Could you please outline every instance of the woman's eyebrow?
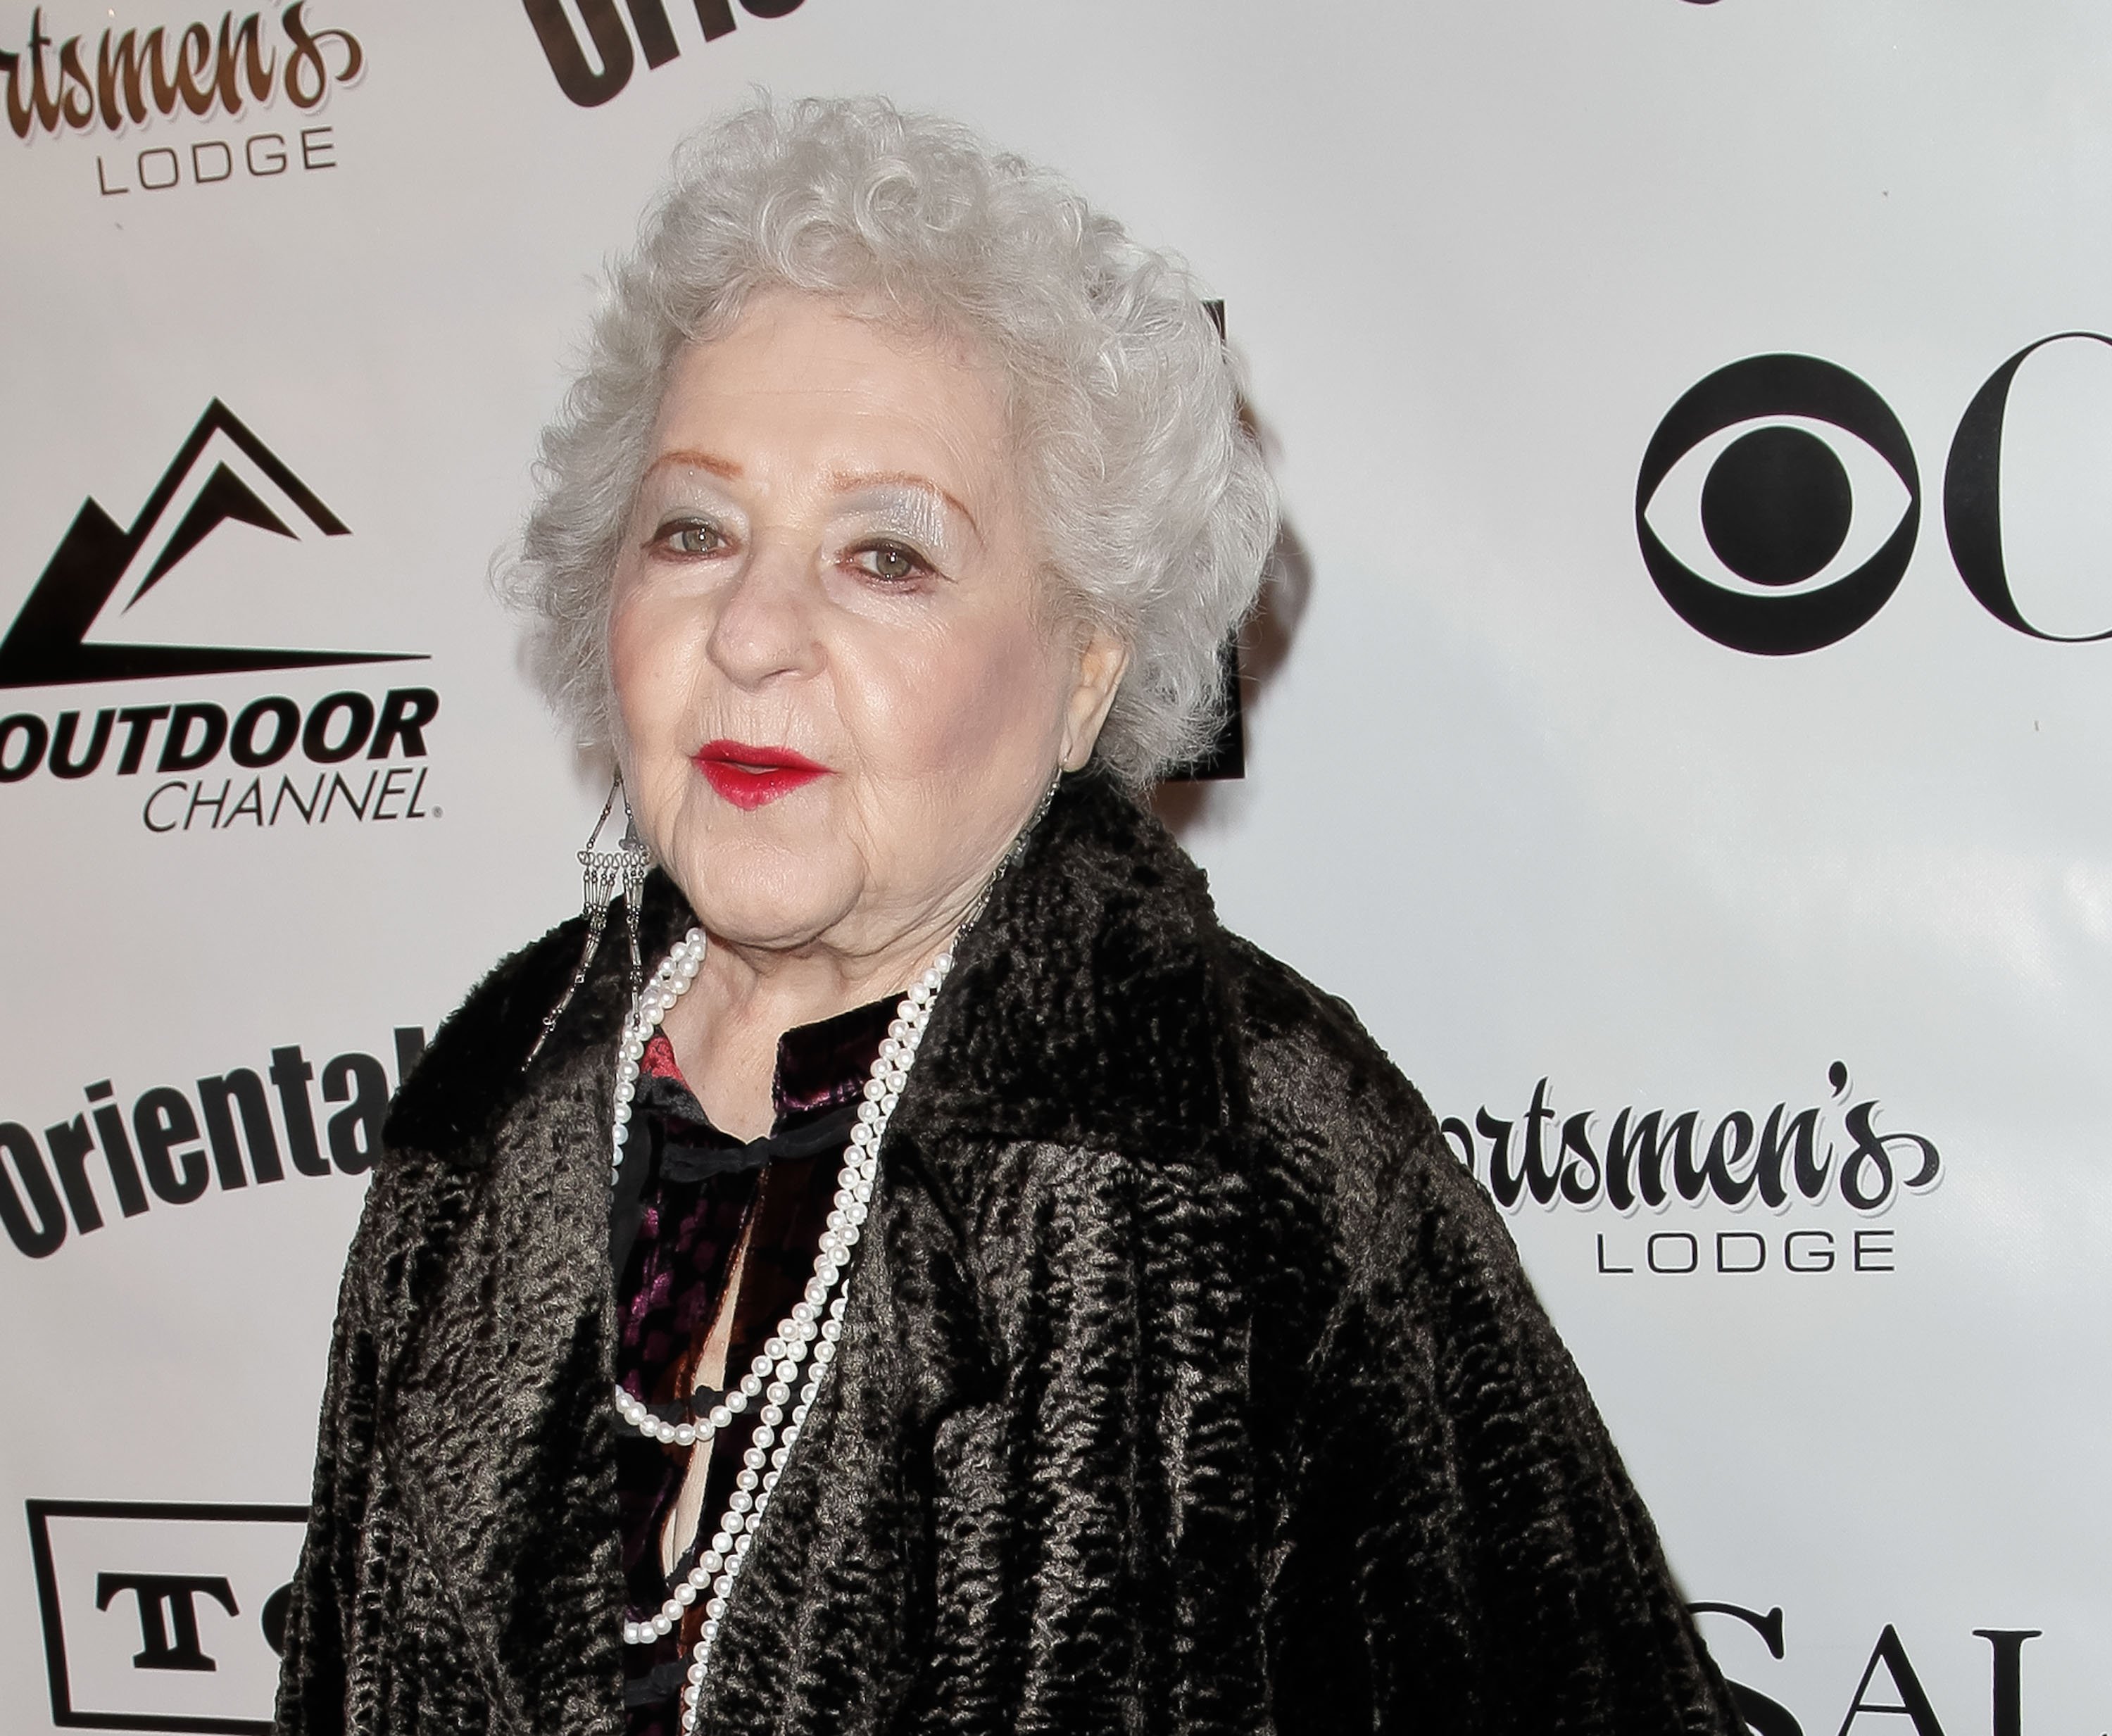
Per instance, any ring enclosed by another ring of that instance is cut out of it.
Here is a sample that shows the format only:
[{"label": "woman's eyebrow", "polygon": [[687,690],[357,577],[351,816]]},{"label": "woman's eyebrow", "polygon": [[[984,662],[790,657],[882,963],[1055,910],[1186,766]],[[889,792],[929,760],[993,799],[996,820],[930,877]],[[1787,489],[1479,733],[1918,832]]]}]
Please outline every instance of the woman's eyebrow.
[{"label": "woman's eyebrow", "polygon": [[911,472],[831,472],[824,478],[831,490],[840,494],[901,489],[922,496],[933,503],[940,503],[963,519],[980,541],[982,533],[974,514],[954,494],[929,478]]},{"label": "woman's eyebrow", "polygon": [[676,449],[659,453],[649,467],[647,475],[651,476],[665,468],[677,467],[703,470],[729,480],[738,480],[744,473],[740,465],[732,460],[693,449]]}]

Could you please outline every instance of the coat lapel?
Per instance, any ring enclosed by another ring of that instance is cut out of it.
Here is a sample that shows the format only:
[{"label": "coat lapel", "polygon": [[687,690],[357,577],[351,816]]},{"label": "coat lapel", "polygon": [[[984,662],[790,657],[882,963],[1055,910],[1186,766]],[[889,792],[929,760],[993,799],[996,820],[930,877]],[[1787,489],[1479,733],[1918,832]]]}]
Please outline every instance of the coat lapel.
[{"label": "coat lapel", "polygon": [[1133,1150],[1208,1143],[1227,1125],[1231,1067],[1218,954],[1223,943],[1202,873],[1155,818],[1103,775],[1070,777],[957,952],[957,961],[895,1124],[905,1142],[944,1147],[994,1138],[1034,1140]]},{"label": "coat lapel", "polygon": [[[457,1171],[471,1198],[444,1246],[423,1250],[431,1277],[395,1366],[392,1431],[382,1445],[443,1594],[460,1620],[472,1671],[508,1725],[582,1733],[614,1728],[609,1711],[620,1703],[620,1597],[612,1432],[606,1397],[612,1377],[613,1288],[608,1264],[608,1157],[614,1042],[627,997],[627,952],[618,911],[589,973],[544,1053],[524,1073],[522,1061],[577,961],[582,928],[576,919],[501,966],[476,996],[485,1014],[443,1029],[391,1115],[390,1143]],[[648,968],[689,918],[679,896],[657,875],[642,906]]]}]

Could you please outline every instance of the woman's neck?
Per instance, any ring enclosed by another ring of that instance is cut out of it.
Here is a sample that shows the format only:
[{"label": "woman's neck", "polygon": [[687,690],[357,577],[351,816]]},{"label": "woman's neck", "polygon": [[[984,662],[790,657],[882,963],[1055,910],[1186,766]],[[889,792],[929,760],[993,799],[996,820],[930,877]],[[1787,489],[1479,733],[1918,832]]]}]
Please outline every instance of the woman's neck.
[{"label": "woman's neck", "polygon": [[715,1127],[739,1138],[751,1139],[768,1133],[776,1119],[772,1092],[779,1041],[785,1032],[829,1018],[908,986],[944,951],[959,924],[951,919],[930,932],[913,934],[871,955],[853,955],[817,947],[788,955],[712,941],[694,985],[669,1012],[663,1027],[684,1077]]}]

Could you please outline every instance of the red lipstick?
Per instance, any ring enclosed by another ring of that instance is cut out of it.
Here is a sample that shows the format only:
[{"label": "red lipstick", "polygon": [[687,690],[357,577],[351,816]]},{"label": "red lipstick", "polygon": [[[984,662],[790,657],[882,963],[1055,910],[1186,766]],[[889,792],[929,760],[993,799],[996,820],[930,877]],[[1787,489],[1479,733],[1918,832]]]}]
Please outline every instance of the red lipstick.
[{"label": "red lipstick", "polygon": [[693,757],[693,760],[717,795],[741,809],[752,810],[782,797],[827,773],[829,768],[787,748],[760,746],[723,739],[706,743]]}]

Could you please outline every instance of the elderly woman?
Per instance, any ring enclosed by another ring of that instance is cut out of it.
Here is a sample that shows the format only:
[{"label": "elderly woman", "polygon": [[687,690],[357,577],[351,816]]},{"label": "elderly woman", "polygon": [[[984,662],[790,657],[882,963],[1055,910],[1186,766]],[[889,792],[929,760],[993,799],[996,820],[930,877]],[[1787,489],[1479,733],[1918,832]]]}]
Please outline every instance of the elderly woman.
[{"label": "elderly woman", "polygon": [[935,1732],[1727,1732],[1741,1727],[1680,1606],[1650,1522],[1489,1205],[1449,1154],[1427,1108],[1345,1007],[1218,925],[1200,876],[1137,795],[1209,735],[1220,648],[1251,603],[1273,535],[1273,501],[1209,317],[1186,276],[1046,175],[948,125],[860,101],[750,107],[693,144],[613,287],[545,459],[520,571],[553,691],[585,738],[612,747],[636,827],[626,853],[588,853],[647,960],[567,924],[503,963],[449,1021],[397,1101],[344,1284],[309,1533],[289,1615],[278,1729],[297,1733]]}]

